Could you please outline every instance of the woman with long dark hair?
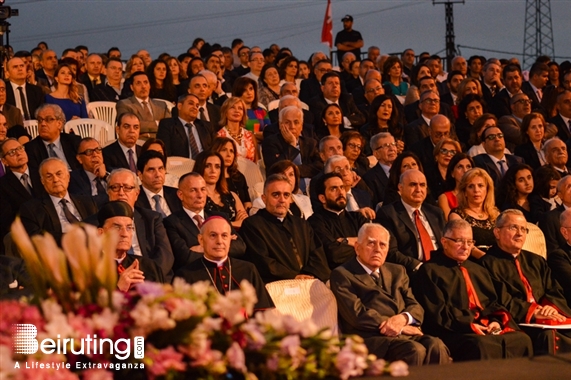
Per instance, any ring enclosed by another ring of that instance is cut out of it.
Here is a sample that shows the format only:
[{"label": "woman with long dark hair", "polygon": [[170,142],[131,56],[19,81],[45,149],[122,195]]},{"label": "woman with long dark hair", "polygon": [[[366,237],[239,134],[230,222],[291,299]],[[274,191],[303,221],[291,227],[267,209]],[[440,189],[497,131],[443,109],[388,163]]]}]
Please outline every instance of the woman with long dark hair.
[{"label": "woman with long dark hair", "polygon": [[470,137],[475,121],[486,112],[486,106],[483,98],[476,94],[469,94],[458,104],[458,117],[455,126],[455,130],[459,141],[465,145],[469,144]]},{"label": "woman with long dark hair", "polygon": [[334,136],[340,138],[342,134],[346,131],[343,120],[343,113],[341,107],[335,103],[331,103],[326,106],[323,110],[321,114],[323,125],[315,130],[315,134],[317,135],[318,139],[328,136]]},{"label": "woman with long dark hair", "polygon": [[459,192],[459,188],[460,182],[464,174],[469,170],[475,167],[473,160],[469,155],[461,152],[455,154],[449,162],[446,174],[446,191],[438,197],[438,204],[444,213],[445,220],[448,220],[448,218],[450,211],[458,206],[458,201],[457,197]]},{"label": "woman with long dark hair", "polygon": [[539,222],[533,219],[531,211],[531,204],[528,198],[534,189],[533,172],[532,167],[526,164],[518,164],[509,167],[501,181],[498,194],[501,198],[497,202],[500,206],[500,210],[515,209],[522,211],[527,221],[533,223]]},{"label": "woman with long dark hair", "polygon": [[176,104],[177,98],[177,92],[175,84],[174,86],[172,75],[169,67],[163,60],[153,60],[147,69],[147,74],[150,85],[150,96],[151,98],[167,100]]},{"label": "woman with long dark hair", "polygon": [[400,122],[400,118],[398,109],[392,98],[388,95],[378,95],[373,101],[370,107],[368,123],[363,126],[360,131],[367,142],[365,152],[366,156],[372,154],[368,143],[373,135],[382,132],[389,132],[395,139],[397,146],[397,150],[399,154],[404,150],[404,141],[403,139],[404,129]]},{"label": "woman with long dark hair", "polygon": [[239,229],[243,220],[248,216],[237,194],[231,192],[228,188],[224,174],[224,161],[220,154],[212,151],[203,151],[197,155],[195,165],[193,170],[205,179],[208,197],[204,210],[211,211],[222,212],[226,214],[234,227]]},{"label": "woman with long dark hair", "polygon": [[300,75],[300,70],[301,66],[299,60],[293,56],[289,56],[284,59],[279,66],[278,72],[280,77],[280,86],[287,82],[291,83],[295,83],[298,90],[300,92],[300,87],[302,79],[303,79]]},{"label": "woman with long dark hair", "polygon": [[278,100],[280,91],[280,80],[277,68],[275,65],[271,64],[264,65],[260,74],[259,83],[260,86],[258,91],[260,103],[267,109],[270,102],[274,100]]},{"label": "woman with long dark hair", "polygon": [[76,81],[70,65],[65,63],[58,65],[54,75],[56,90],[45,96],[46,103],[56,104],[61,107],[65,115],[66,121],[79,118],[88,118],[85,99],[79,95],[79,87]]},{"label": "woman with long dark hair", "polygon": [[542,114],[536,112],[532,112],[524,117],[521,126],[521,136],[523,143],[515,147],[514,154],[523,158],[525,163],[529,164],[534,170],[547,164],[543,148],[543,144],[545,137],[545,120]]}]

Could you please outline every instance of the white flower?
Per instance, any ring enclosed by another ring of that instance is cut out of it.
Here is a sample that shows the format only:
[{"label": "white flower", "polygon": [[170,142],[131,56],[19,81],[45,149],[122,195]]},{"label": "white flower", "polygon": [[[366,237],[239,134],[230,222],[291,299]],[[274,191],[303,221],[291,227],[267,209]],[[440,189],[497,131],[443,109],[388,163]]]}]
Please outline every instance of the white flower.
[{"label": "white flower", "polygon": [[392,377],[399,377],[408,376],[409,372],[407,363],[404,362],[399,360],[391,363],[388,368]]},{"label": "white flower", "polygon": [[112,312],[109,308],[105,308],[100,314],[95,314],[92,316],[93,326],[94,330],[104,330],[108,334],[113,336],[113,328],[117,323],[119,319],[119,314]]},{"label": "white flower", "polygon": [[215,300],[212,305],[212,311],[224,318],[233,325],[243,322],[245,320],[244,307],[242,303],[242,296],[240,290],[237,290],[229,292],[224,296],[218,296]]},{"label": "white flower", "polygon": [[142,302],[138,302],[130,313],[130,315],[133,319],[139,331],[145,336],[149,333],[159,329],[168,330],[173,328],[176,326],[176,322],[169,317],[169,313],[162,306],[157,304],[149,306]]},{"label": "white flower", "polygon": [[240,284],[240,288],[242,295],[243,299],[242,301],[248,315],[252,315],[255,304],[258,302],[256,290],[247,280],[242,280]]}]

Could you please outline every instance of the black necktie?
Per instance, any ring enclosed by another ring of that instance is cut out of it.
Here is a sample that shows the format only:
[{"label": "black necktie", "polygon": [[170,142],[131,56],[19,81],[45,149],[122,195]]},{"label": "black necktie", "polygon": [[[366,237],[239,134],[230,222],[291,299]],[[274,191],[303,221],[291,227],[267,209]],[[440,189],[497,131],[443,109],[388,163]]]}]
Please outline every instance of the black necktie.
[{"label": "black necktie", "polygon": [[204,109],[204,107],[200,107],[199,110],[199,116],[200,120],[204,121],[208,121],[205,114]]},{"label": "black necktie", "polygon": [[49,144],[48,145],[48,153],[50,158],[55,157],[55,158],[59,158],[57,154],[54,149],[55,145],[56,144],[51,143]]},{"label": "black necktie", "polygon": [[27,192],[31,194],[31,187],[28,182],[28,174],[24,173],[21,177],[20,180],[23,185],[27,191]]},{"label": "black necktie", "polygon": [[159,213],[164,217],[162,218],[166,218],[167,216],[163,209],[162,210],[161,201],[161,197],[158,193],[151,198],[155,201],[155,211]]},{"label": "black necktie", "polygon": [[105,187],[103,186],[101,178],[98,177],[94,179],[97,192],[97,195],[102,195],[106,193]]},{"label": "black necktie", "polygon": [[129,169],[136,174],[137,172],[137,168],[134,159],[134,154],[132,149],[130,149],[126,152],[128,152],[129,162]]},{"label": "black necktie", "polygon": [[24,115],[25,120],[31,120],[30,115],[28,110],[27,103],[25,96],[23,92],[23,88],[20,86],[16,89],[18,89]]},{"label": "black necktie", "polygon": [[77,223],[79,222],[79,218],[78,220],[77,217],[72,214],[67,205],[67,202],[69,202],[65,199],[61,199],[59,203],[61,204],[64,214],[69,223],[74,224],[72,223]]}]

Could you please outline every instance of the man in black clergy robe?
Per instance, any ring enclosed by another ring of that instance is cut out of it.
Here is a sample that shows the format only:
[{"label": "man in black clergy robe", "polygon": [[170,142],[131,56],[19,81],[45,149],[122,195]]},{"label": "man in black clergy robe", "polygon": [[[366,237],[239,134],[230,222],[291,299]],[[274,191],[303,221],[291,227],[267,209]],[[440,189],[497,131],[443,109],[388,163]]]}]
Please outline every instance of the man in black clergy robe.
[{"label": "man in black clergy robe", "polygon": [[425,311],[424,331],[441,338],[450,350],[455,361],[466,360],[484,360],[528,356],[532,354],[532,343],[529,337],[521,331],[506,309],[499,305],[493,283],[486,269],[468,259],[474,243],[471,226],[464,219],[452,220],[445,226],[441,242],[442,248],[433,253],[431,260],[420,267],[413,285],[414,294]]},{"label": "man in black clergy robe", "polygon": [[332,172],[326,174],[318,180],[315,184],[317,191],[318,197],[323,206],[316,209],[314,213],[308,220],[313,229],[315,234],[322,243],[330,270],[346,262],[354,256],[354,245],[357,239],[357,234],[360,227],[368,221],[359,211],[346,211],[347,201],[347,197],[342,177],[339,173]]},{"label": "man in black clergy robe", "polygon": [[438,363],[443,364],[450,362],[448,349],[440,339],[423,334],[419,326],[423,323],[424,311],[414,297],[405,270],[402,266],[385,262],[388,253],[390,234],[384,227],[378,224],[367,223],[360,228],[355,246],[356,256],[331,272],[331,288],[337,301],[340,329],[343,334],[355,334],[361,336],[371,353],[388,361],[402,360],[411,365],[434,364]]},{"label": "man in black clergy robe", "polygon": [[245,219],[239,232],[246,244],[247,249],[245,258],[255,264],[265,283],[286,279],[306,279],[317,278],[325,282],[329,277],[330,273],[321,242],[314,235],[313,230],[307,221],[288,213],[293,186],[284,174],[275,174],[268,177],[264,185],[262,199],[266,206],[253,216]]},{"label": "man in black clergy robe", "polygon": [[[480,261],[489,271],[502,305],[506,307],[517,323],[536,323],[546,325],[571,324],[571,311],[562,293],[561,287],[552,279],[550,270],[546,262],[542,257],[522,249],[527,233],[527,222],[521,211],[509,209],[502,212],[496,221],[496,226],[493,231],[496,239],[496,244],[490,248]],[[530,327],[521,327],[530,336],[533,342],[535,355],[571,352],[571,334],[568,330],[546,329]]]},{"label": "man in black clergy robe", "polygon": [[569,306],[571,303],[571,211],[568,209],[561,213],[560,218],[560,232],[566,242],[563,246],[550,252],[547,258],[547,263],[551,270],[553,277],[559,284],[562,288],[568,304]]},{"label": "man in black clergy robe", "polygon": [[256,268],[252,263],[238,259],[228,257],[228,255],[232,239],[232,228],[227,219],[221,216],[212,216],[204,221],[198,239],[204,253],[201,258],[177,270],[175,277],[181,277],[189,283],[200,281],[208,281],[222,295],[232,290],[240,288],[241,281],[246,280],[255,288],[258,301],[254,307],[254,311],[262,310],[275,307]]},{"label": "man in black clergy robe", "polygon": [[148,281],[164,283],[164,278],[160,267],[152,260],[146,257],[139,257],[128,254],[135,228],[133,218],[133,209],[128,203],[121,201],[113,201],[105,204],[97,214],[98,230],[100,234],[111,231],[117,231],[119,238],[116,248],[115,254],[115,258],[117,266],[118,278],[117,288],[125,293],[130,289],[132,285]]},{"label": "man in black clergy robe", "polygon": [[[201,257],[203,252],[202,247],[199,243],[200,228],[205,219],[214,216],[227,216],[223,213],[208,211],[204,209],[207,199],[206,183],[201,175],[195,172],[191,172],[182,176],[179,181],[177,195],[182,203],[182,210],[176,211],[164,220],[164,224],[174,253],[174,265],[175,271],[180,268]],[[246,246],[243,240],[232,228],[232,240],[230,244],[229,253],[231,257],[242,257],[246,250]]]}]

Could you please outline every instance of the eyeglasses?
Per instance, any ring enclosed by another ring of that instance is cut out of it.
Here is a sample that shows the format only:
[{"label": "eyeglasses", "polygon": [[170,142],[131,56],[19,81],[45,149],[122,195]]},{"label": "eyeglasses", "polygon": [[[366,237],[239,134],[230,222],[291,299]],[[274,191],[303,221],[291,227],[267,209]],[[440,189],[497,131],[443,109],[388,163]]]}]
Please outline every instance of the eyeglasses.
[{"label": "eyeglasses", "polygon": [[396,148],[397,144],[394,142],[392,143],[387,143],[379,146],[374,150],[385,149]]},{"label": "eyeglasses", "polygon": [[243,52],[238,55],[242,56],[248,56],[249,54],[249,52]]},{"label": "eyeglasses", "polygon": [[373,93],[383,90],[383,87],[379,86],[378,87],[367,89],[366,93]]},{"label": "eyeglasses", "polygon": [[128,232],[132,232],[136,230],[135,229],[134,225],[130,225],[124,226],[117,224],[113,224],[110,228],[110,229],[115,230],[120,232],[120,231],[124,230]]},{"label": "eyeglasses", "polygon": [[333,170],[333,172],[337,174],[341,174],[343,172],[350,172],[351,170],[352,169],[348,166],[344,166],[346,167],[338,167]]},{"label": "eyeglasses", "polygon": [[4,87],[0,87],[0,92],[3,92],[1,93],[6,92],[6,88]]},{"label": "eyeglasses", "polygon": [[91,156],[95,153],[101,154],[100,153],[102,152],[102,148],[98,147],[98,148],[91,149],[87,149],[84,151],[77,154],[79,155]]},{"label": "eyeglasses", "polygon": [[446,137],[450,135],[450,134],[449,130],[448,132],[434,132],[434,137],[437,138],[441,138]]},{"label": "eyeglasses", "polygon": [[258,58],[250,60],[250,62],[257,62],[259,63],[264,62],[264,59],[260,58]]},{"label": "eyeglasses", "polygon": [[135,186],[123,185],[116,184],[114,185],[108,186],[108,190],[109,188],[112,192],[119,193],[122,188],[125,193],[127,193],[132,192],[135,188]]},{"label": "eyeglasses", "polygon": [[488,140],[491,141],[497,139],[495,138],[501,139],[505,138],[503,133],[498,133],[496,134],[491,134],[485,137],[487,141]]},{"label": "eyeglasses", "polygon": [[39,117],[37,118],[38,124],[40,124],[45,121],[48,124],[53,122],[59,119],[52,117],[43,118]]},{"label": "eyeglasses", "polygon": [[423,102],[430,104],[439,104],[440,102],[440,100],[438,99],[426,98],[428,99],[423,100]]},{"label": "eyeglasses", "polygon": [[20,145],[19,147],[12,149],[6,152],[4,155],[5,156],[13,157],[14,156],[19,152],[24,151],[25,148],[24,147]]},{"label": "eyeglasses", "polygon": [[457,245],[465,245],[472,246],[477,242],[474,240],[467,239],[463,239],[457,238],[459,239],[452,238],[445,236],[444,237],[444,238],[455,243]]},{"label": "eyeglasses", "polygon": [[347,143],[347,146],[350,148],[354,149],[361,150],[362,146],[358,144],[351,143]]},{"label": "eyeglasses", "polygon": [[523,234],[527,234],[529,233],[529,229],[526,227],[515,225],[510,225],[506,226],[499,227],[500,229],[503,228],[507,228],[510,232]]},{"label": "eyeglasses", "polygon": [[316,70],[320,72],[321,73],[325,73],[330,72],[332,71],[331,67],[330,69],[320,68],[322,69],[318,69]]},{"label": "eyeglasses", "polygon": [[522,99],[515,102],[516,103],[520,103],[525,105],[529,105],[533,102],[531,100],[527,99]]},{"label": "eyeglasses", "polygon": [[452,150],[441,148],[439,152],[440,154],[445,155],[454,156],[457,152],[457,151],[452,149]]}]

